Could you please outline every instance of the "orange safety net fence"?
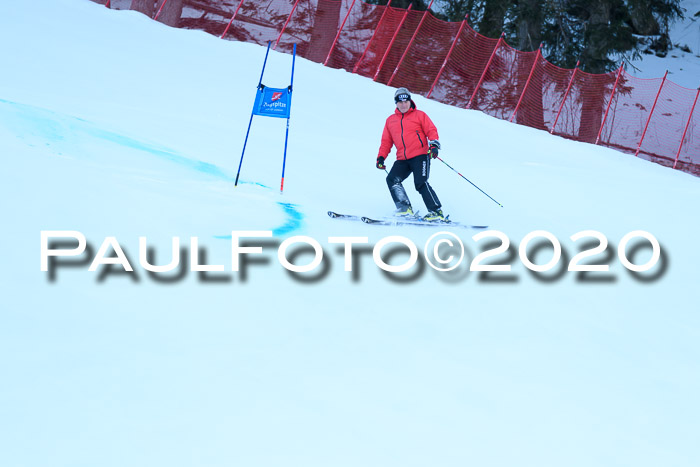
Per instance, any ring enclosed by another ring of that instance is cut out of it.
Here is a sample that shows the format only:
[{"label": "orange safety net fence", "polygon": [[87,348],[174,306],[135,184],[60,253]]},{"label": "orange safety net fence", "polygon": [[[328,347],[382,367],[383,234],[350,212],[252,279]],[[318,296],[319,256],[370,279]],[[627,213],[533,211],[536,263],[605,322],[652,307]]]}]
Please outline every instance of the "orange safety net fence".
[{"label": "orange safety net fence", "polygon": [[[525,52],[514,49],[503,40],[483,37],[465,22],[444,22],[427,12],[368,4],[361,0],[182,0],[183,8],[177,27],[202,30],[223,38],[266,45],[270,40],[278,51],[290,52],[296,42],[299,56],[334,68],[343,69],[394,87],[406,86],[413,92],[450,105],[478,110],[495,117],[542,130],[573,140],[603,145],[696,175],[700,175],[700,106],[696,105],[700,90],[681,87],[667,78],[643,79],[632,76],[622,69],[605,74],[590,74],[577,69],[564,69],[547,62],[539,51]],[[130,9],[133,0],[92,0],[119,9]],[[154,13],[167,7],[168,0],[154,0]]]}]

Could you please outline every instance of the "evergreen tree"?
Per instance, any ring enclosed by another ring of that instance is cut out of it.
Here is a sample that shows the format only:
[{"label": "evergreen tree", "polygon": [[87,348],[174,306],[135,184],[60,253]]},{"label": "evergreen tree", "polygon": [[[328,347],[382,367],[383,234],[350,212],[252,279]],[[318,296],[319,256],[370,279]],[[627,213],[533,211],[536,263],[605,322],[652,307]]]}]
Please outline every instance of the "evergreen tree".
[{"label": "evergreen tree", "polygon": [[436,0],[437,9],[436,7],[435,9],[440,12],[435,15],[446,21],[462,21],[468,13],[472,23],[479,18],[479,11],[483,0]]},{"label": "evergreen tree", "polygon": [[514,23],[516,27],[517,49],[524,51],[528,51],[537,50],[543,38],[544,10],[541,0],[516,0],[514,10],[516,17]]},{"label": "evergreen tree", "polygon": [[483,0],[483,12],[479,20],[477,30],[483,35],[490,37],[499,37],[504,30],[505,22],[509,11],[513,6],[513,2],[510,0]]},{"label": "evergreen tree", "polygon": [[540,43],[544,43],[544,56],[551,62],[563,67],[573,68],[577,61],[581,60],[581,69],[591,73],[605,73],[618,67],[621,59],[634,57],[639,51],[649,47],[661,56],[672,45],[668,37],[668,26],[674,20],[683,16],[679,0],[442,0],[438,0],[443,18],[452,21],[460,21],[469,13],[470,22],[479,33],[488,37],[498,38],[503,32],[508,43],[523,51],[536,50]]}]

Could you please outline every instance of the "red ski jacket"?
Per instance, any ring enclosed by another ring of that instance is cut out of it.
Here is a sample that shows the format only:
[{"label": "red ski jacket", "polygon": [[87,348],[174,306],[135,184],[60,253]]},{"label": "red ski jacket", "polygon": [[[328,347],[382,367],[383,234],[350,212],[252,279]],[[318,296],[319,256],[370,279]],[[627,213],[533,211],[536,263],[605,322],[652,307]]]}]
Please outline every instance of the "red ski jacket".
[{"label": "red ski jacket", "polygon": [[392,115],[387,118],[381,140],[378,156],[386,158],[392,149],[392,145],[396,146],[397,150],[396,156],[398,160],[408,159],[422,155],[427,154],[429,150],[428,145],[428,140],[436,140],[439,138],[437,130],[435,126],[425,112],[416,109],[414,105],[403,115],[397,108]]}]

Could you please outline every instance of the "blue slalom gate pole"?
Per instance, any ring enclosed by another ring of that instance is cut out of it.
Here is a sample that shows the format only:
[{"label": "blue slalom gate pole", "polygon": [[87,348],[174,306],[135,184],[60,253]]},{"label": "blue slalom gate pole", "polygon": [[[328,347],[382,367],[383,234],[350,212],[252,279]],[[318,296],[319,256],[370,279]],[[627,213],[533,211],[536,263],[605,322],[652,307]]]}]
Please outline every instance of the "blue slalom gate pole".
[{"label": "blue slalom gate pole", "polygon": [[[255,103],[252,111],[249,123],[247,130],[242,153],[240,160],[237,174],[234,186],[237,186],[242,165],[244,155],[248,139],[250,130],[252,123],[255,110]],[[268,45],[263,65],[259,82],[258,88],[259,90],[261,86],[267,60],[271,44],[271,41],[268,41]],[[296,44],[294,47],[296,48]]]},{"label": "blue slalom gate pole", "polygon": [[[284,179],[286,163],[286,159],[288,138],[290,118],[288,114],[287,118],[285,138],[284,154],[283,161],[282,173],[280,191],[282,194],[284,186]],[[291,75],[290,85],[288,89],[290,94],[289,101],[289,106],[291,111],[291,100],[293,88],[293,82],[295,61],[296,49],[296,42],[293,46],[293,59]]]}]

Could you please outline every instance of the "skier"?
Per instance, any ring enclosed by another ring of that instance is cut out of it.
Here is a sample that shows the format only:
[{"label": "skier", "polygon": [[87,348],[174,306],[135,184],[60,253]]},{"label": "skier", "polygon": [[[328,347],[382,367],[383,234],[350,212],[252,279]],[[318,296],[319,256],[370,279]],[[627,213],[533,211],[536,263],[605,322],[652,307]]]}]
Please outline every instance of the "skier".
[{"label": "skier", "polygon": [[430,160],[437,157],[440,146],[437,129],[426,113],[417,109],[407,88],[402,87],[397,89],[394,96],[396,108],[393,114],[387,118],[382,136],[376,164],[377,169],[386,170],[385,161],[393,146],[396,146],[396,159],[386,179],[393,200],[397,209],[395,215],[405,217],[415,216],[411,204],[402,183],[412,172],[415,188],[420,194],[429,212],[422,219],[428,221],[444,221],[445,217],[441,209],[441,204],[434,190],[428,183],[430,168]]}]

